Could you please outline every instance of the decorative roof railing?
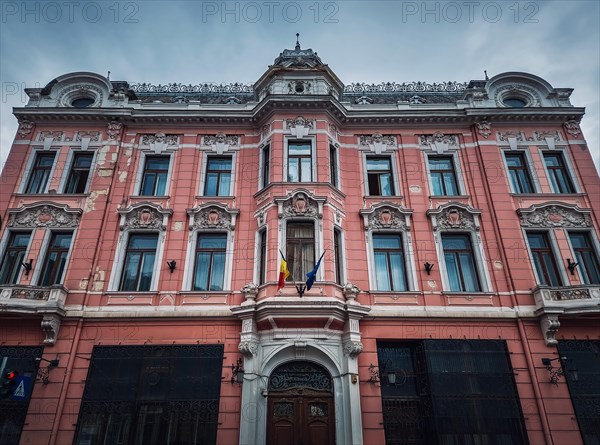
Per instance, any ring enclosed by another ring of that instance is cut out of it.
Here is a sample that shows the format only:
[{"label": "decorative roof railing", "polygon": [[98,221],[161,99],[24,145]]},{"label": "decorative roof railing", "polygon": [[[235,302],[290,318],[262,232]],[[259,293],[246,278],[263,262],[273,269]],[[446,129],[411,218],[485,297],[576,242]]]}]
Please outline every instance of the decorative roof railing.
[{"label": "decorative roof railing", "polygon": [[253,93],[253,84],[233,83],[227,84],[205,83],[194,85],[190,84],[186,85],[178,83],[171,83],[163,85],[154,85],[147,83],[139,83],[135,84],[131,84],[130,87],[135,93],[147,94],[168,93],[186,93],[215,94],[228,94],[249,93]]},{"label": "decorative roof railing", "polygon": [[394,82],[385,82],[378,84],[354,83],[349,84],[344,87],[344,94],[351,94],[376,93],[393,93],[416,92],[443,92],[456,93],[465,91],[468,84],[467,82],[459,82],[452,81],[448,82],[435,83],[417,82],[411,82],[399,84]]}]

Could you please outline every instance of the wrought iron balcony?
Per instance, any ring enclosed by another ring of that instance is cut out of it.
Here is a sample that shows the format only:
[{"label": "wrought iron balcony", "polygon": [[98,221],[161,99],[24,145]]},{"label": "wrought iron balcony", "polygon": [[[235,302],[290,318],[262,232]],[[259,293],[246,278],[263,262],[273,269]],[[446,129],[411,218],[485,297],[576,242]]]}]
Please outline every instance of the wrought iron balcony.
[{"label": "wrought iron balcony", "polygon": [[61,325],[62,318],[65,314],[64,307],[68,292],[68,290],[61,285],[57,285],[46,287],[32,286],[0,285],[0,313],[11,314],[38,314],[42,316],[41,326],[45,336],[44,344],[49,345],[54,345]]}]

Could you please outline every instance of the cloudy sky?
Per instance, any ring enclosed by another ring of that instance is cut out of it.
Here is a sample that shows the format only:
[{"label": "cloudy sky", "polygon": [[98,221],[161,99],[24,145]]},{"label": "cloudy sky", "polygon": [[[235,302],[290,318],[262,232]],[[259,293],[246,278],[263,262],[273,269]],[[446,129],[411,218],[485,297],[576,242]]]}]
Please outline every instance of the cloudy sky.
[{"label": "cloudy sky", "polygon": [[507,71],[523,71],[538,75],[557,87],[575,88],[571,102],[588,110],[581,124],[597,168],[600,164],[599,92],[600,88],[600,1],[474,1],[437,2],[405,1],[257,1],[253,2],[171,1],[69,1],[29,2],[0,0],[0,77],[2,88],[0,116],[0,161],[4,164],[18,125],[10,109],[26,104],[25,87],[42,86],[59,75],[74,71],[111,72],[110,79],[159,84],[170,83],[235,82],[254,83],[284,48],[293,48],[297,31],[303,48],[312,47],[345,83],[357,82],[460,81],[483,79],[485,69],[490,76]]}]

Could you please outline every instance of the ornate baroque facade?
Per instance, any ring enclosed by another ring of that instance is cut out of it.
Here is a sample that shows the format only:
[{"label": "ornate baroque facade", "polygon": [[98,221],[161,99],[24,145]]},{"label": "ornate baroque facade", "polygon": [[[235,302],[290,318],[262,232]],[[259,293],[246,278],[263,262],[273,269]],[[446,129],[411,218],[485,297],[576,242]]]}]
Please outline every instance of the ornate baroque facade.
[{"label": "ornate baroque facade", "polygon": [[[20,124],[3,173],[0,194],[0,352],[6,368],[19,372],[19,388],[0,401],[0,444],[307,444],[432,444],[437,443],[592,444],[600,440],[600,243],[600,182],[578,123],[585,112],[568,101],[572,89],[556,88],[537,76],[513,71],[471,82],[344,84],[314,51],[297,47],[283,52],[254,85],[154,85],[119,82],[88,72],[65,74],[41,88],[28,89],[29,104],[13,111]],[[314,285],[308,291],[301,284],[324,252]],[[277,285],[282,253],[291,275],[282,290]]]}]

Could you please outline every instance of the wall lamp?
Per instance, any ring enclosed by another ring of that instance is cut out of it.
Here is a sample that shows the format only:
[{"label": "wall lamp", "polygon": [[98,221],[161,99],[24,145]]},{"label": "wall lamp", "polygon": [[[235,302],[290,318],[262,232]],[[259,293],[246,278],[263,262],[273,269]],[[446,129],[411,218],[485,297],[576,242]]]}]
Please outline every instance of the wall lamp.
[{"label": "wall lamp", "polygon": [[174,260],[170,261],[167,261],[166,263],[168,266],[171,274],[172,273],[173,273],[175,269],[176,265],[176,261]]},{"label": "wall lamp", "polygon": [[569,272],[570,270],[571,275],[575,275],[575,270],[579,265],[579,263],[577,262],[571,262],[573,261],[569,258],[567,258],[568,268]]},{"label": "wall lamp", "polygon": [[231,366],[231,376],[230,383],[233,384],[235,383],[242,384],[244,379],[244,370],[242,364],[242,359],[240,358],[239,357],[235,365],[233,363]]},{"label": "wall lamp", "polygon": [[49,374],[52,369],[58,367],[59,363],[59,359],[58,358],[51,360],[49,360],[39,357],[35,359],[38,363],[41,362],[46,362],[49,364],[44,368],[40,367],[38,370],[37,378],[41,380],[44,385],[50,384],[49,378]]},{"label": "wall lamp", "polygon": [[[569,379],[575,382],[578,381],[578,373],[576,369],[569,367],[569,361],[567,357],[563,356],[561,357],[557,357],[552,359],[548,358],[542,358],[542,363],[546,368],[550,375],[550,382],[556,386],[561,377],[565,376],[568,371],[569,375]],[[555,367],[552,362],[554,362],[557,361],[560,366]]]},{"label": "wall lamp", "polygon": [[21,262],[21,264],[24,268],[25,270],[25,274],[27,277],[32,269],[32,267],[33,259],[30,259],[28,263]]},{"label": "wall lamp", "polygon": [[428,275],[430,275],[432,268],[433,270],[434,264],[427,262],[425,264],[424,262],[424,267],[427,274]]}]

